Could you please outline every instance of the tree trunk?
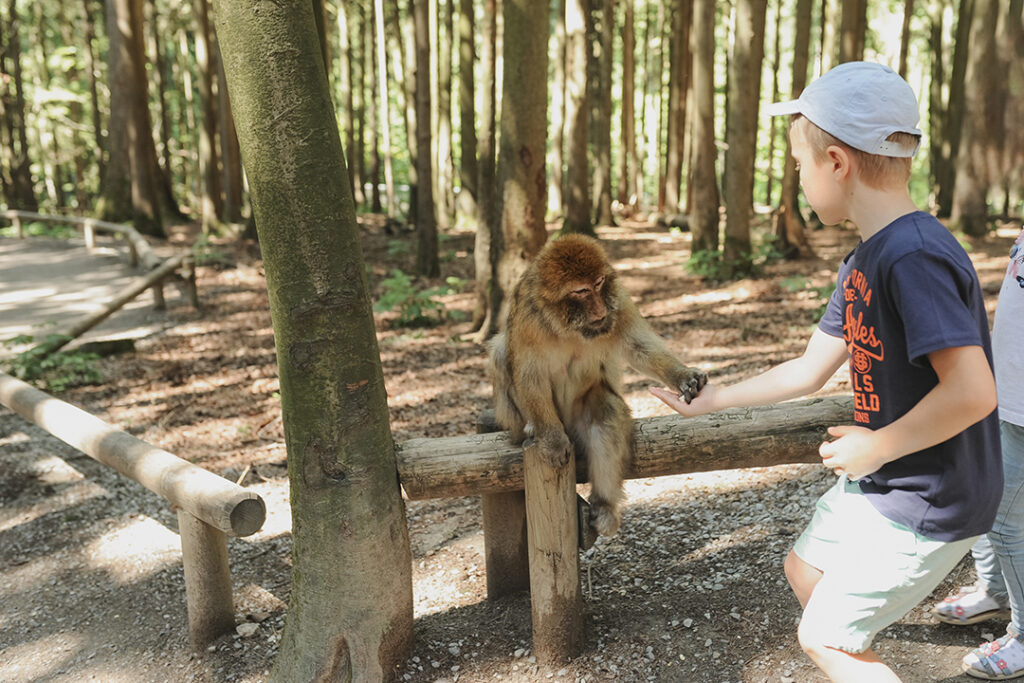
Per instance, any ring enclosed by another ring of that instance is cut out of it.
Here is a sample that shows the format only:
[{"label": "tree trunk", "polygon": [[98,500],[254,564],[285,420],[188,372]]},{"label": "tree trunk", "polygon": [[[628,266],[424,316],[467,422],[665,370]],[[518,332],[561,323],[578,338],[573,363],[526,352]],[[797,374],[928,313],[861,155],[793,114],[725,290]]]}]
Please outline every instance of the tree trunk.
[{"label": "tree trunk", "polygon": [[703,251],[717,251],[719,243],[719,195],[716,166],[717,152],[715,142],[714,107],[715,85],[714,81],[715,65],[714,20],[715,0],[694,0],[694,23],[691,35],[693,59],[693,85],[695,112],[692,131],[694,159],[690,173],[690,185],[692,189],[691,215],[692,253]]},{"label": "tree trunk", "polygon": [[904,13],[901,34],[900,50],[898,66],[898,72],[905,80],[907,76],[907,58],[909,50],[909,45],[911,36],[910,25],[914,7],[914,0],[905,0],[904,7]]},{"label": "tree trunk", "polygon": [[820,54],[819,73],[823,74],[830,70],[837,64],[839,35],[838,25],[840,12],[839,0],[822,0],[819,22],[820,26]]},{"label": "tree trunk", "polygon": [[97,166],[100,178],[105,176],[105,161],[103,151],[106,147],[100,110],[96,75],[97,71],[93,49],[93,42],[95,38],[95,26],[90,5],[92,0],[83,0],[84,22],[85,64],[88,74],[88,78],[92,116],[92,124],[95,142]]},{"label": "tree trunk", "polygon": [[357,2],[349,5],[355,10],[350,18],[351,51],[349,61],[351,73],[350,79],[352,91],[352,144],[349,150],[348,169],[352,177],[353,195],[357,210],[366,202],[365,187],[366,178],[365,167],[364,127],[366,108],[366,91],[365,78],[366,52],[368,48],[364,40],[365,32],[363,28],[366,20],[364,7]]},{"label": "tree trunk", "polygon": [[998,87],[996,80],[999,75],[992,67],[996,63],[995,40],[999,9],[999,0],[976,0],[971,24],[969,53],[964,96],[966,107],[959,150],[956,159],[956,174],[951,221],[968,235],[981,236],[987,232],[987,205],[988,193],[998,172],[1000,152],[998,142],[1004,112],[996,103]]},{"label": "tree trunk", "polygon": [[218,73],[218,111],[221,148],[221,155],[224,203],[223,219],[231,223],[240,223],[243,219],[243,209],[244,179],[237,132],[234,124],[226,79],[223,70],[223,61],[218,47],[217,53]]},{"label": "tree trunk", "polygon": [[867,25],[866,15],[867,7],[867,0],[847,0],[841,3],[841,15],[839,49],[839,62],[843,63],[851,61],[857,61],[863,59],[865,36]]},{"label": "tree trunk", "polygon": [[9,208],[15,208],[34,212],[38,211],[38,201],[35,195],[29,155],[25,117],[25,101],[22,74],[19,30],[20,26],[16,0],[9,0],[6,20],[0,23],[0,45],[4,48],[0,53],[0,73],[9,74],[11,78],[0,78],[0,160],[0,188],[3,192],[4,199]]},{"label": "tree trunk", "polygon": [[385,34],[383,0],[375,0],[374,7],[376,34],[378,69],[377,79],[378,83],[379,115],[379,126],[381,133],[381,139],[384,149],[384,175],[386,199],[386,214],[388,218],[392,218],[398,214],[395,190],[394,175],[391,151],[391,136],[389,114],[389,90],[387,68],[387,46]]},{"label": "tree trunk", "polygon": [[623,5],[622,50],[623,54],[622,77],[620,165],[618,188],[618,201],[630,213],[635,211],[638,198],[636,191],[637,163],[636,156],[636,138],[634,105],[635,89],[635,35],[634,8],[632,0],[626,0]]},{"label": "tree trunk", "polygon": [[596,0],[594,16],[598,19],[595,35],[599,55],[594,66],[598,76],[595,80],[597,86],[592,93],[593,98],[592,105],[594,127],[593,134],[594,177],[593,200],[593,214],[596,225],[614,225],[611,207],[612,198],[611,179],[612,59],[615,17],[613,0]]},{"label": "tree trunk", "polygon": [[565,0],[566,48],[565,75],[565,133],[568,144],[568,156],[566,174],[566,213],[562,232],[595,235],[590,215],[588,147],[589,140],[587,18],[589,10],[589,0]]},{"label": "tree trunk", "polygon": [[377,56],[377,44],[375,31],[376,19],[376,10],[375,3],[371,3],[366,10],[368,14],[362,26],[364,34],[363,43],[365,47],[363,67],[367,75],[366,123],[370,139],[368,179],[370,187],[370,211],[379,214],[383,208],[380,190],[380,177],[381,167],[379,109],[380,104],[379,95],[378,70],[376,66]]},{"label": "tree trunk", "polygon": [[760,93],[764,34],[767,0],[740,0],[736,6],[734,51],[730,61],[724,178],[726,221],[723,261],[727,274],[731,277],[749,274],[752,264],[750,224],[753,213],[753,178]]},{"label": "tree trunk", "polygon": [[474,80],[475,50],[474,38],[475,28],[474,5],[473,0],[459,0],[458,34],[459,38],[459,76],[460,80],[459,93],[460,121],[460,188],[457,205],[459,213],[472,220],[478,219],[477,194],[478,181],[477,146],[475,124],[475,84]]},{"label": "tree trunk", "polygon": [[929,158],[929,168],[931,181],[935,190],[934,201],[938,205],[938,193],[946,162],[943,151],[944,143],[946,136],[944,112],[945,108],[942,95],[946,83],[944,54],[945,50],[943,40],[945,7],[947,0],[930,0],[928,7],[929,29],[929,45],[930,67],[928,96]]},{"label": "tree trunk", "polygon": [[439,12],[436,20],[444,25],[439,24],[439,29],[443,28],[443,37],[434,44],[437,50],[438,68],[437,133],[436,142],[438,170],[437,182],[438,190],[434,200],[438,203],[437,211],[439,228],[447,229],[452,225],[455,212],[453,183],[454,171],[452,148],[452,125],[451,108],[453,12],[452,0],[437,0]]},{"label": "tree trunk", "polygon": [[[355,140],[354,125],[352,74],[352,48],[350,40],[349,16],[351,8],[349,3],[341,2],[337,4],[337,23],[339,66],[338,96],[340,101],[339,112],[339,126],[344,137],[344,150],[348,168],[352,169],[352,164]],[[347,173],[348,181],[354,197],[354,177],[353,173]]]},{"label": "tree trunk", "polygon": [[287,623],[270,681],[383,681],[405,658],[412,639],[413,614],[410,547],[389,425],[385,391],[353,203],[310,3],[265,4],[255,13],[245,2],[214,0],[215,13],[263,253],[278,360],[290,484],[294,568]]},{"label": "tree trunk", "polygon": [[682,202],[680,196],[687,115],[686,109],[692,58],[690,47],[690,30],[692,22],[693,0],[676,0],[672,17],[672,37],[670,41],[670,65],[667,128],[665,158],[665,200],[663,209],[666,214],[675,214],[680,212]]},{"label": "tree trunk", "polygon": [[140,233],[165,238],[157,192],[155,152],[151,131],[142,44],[142,21],[140,0],[107,0],[107,30],[110,46],[108,55],[111,108],[110,130],[123,131],[122,135],[108,135],[109,160],[97,204],[98,218],[114,222],[130,220]]},{"label": "tree trunk", "polygon": [[565,164],[564,157],[566,121],[566,62],[567,56],[566,21],[566,0],[553,0],[553,9],[555,13],[554,26],[549,46],[551,66],[551,78],[549,87],[550,97],[549,111],[551,135],[548,158],[548,186],[547,209],[548,215],[554,219],[563,217],[565,206],[563,193]]},{"label": "tree trunk", "polygon": [[203,179],[201,198],[202,229],[204,233],[218,232],[223,209],[218,149],[216,144],[217,126],[217,114],[214,87],[215,61],[209,15],[209,0],[197,0],[197,29],[195,33],[196,47],[196,59],[199,72],[200,97],[202,110],[202,124],[199,130],[199,155],[201,174]]},{"label": "tree trunk", "polygon": [[417,214],[419,204],[418,145],[416,85],[418,76],[417,71],[417,57],[415,24],[413,2],[410,0],[408,13],[403,30],[401,20],[396,10],[393,28],[400,38],[397,43],[404,48],[403,61],[405,76],[401,81],[404,94],[405,108],[406,137],[409,154],[409,163],[408,178],[409,188],[408,221],[414,225],[418,225]]},{"label": "tree trunk", "polygon": [[[795,161],[792,157],[788,134],[786,134],[785,162],[779,207],[776,216],[775,236],[777,249],[787,258],[801,258],[814,256],[807,238],[805,222],[799,208],[799,179]],[[809,61],[810,35],[813,4],[813,0],[798,0],[795,12],[796,22],[793,49],[793,68],[791,98],[797,98],[806,86]]]},{"label": "tree trunk", "polygon": [[530,0],[503,0],[503,45],[517,47],[504,54],[503,61],[500,148],[498,160],[498,187],[501,193],[499,208],[502,240],[496,282],[502,293],[510,292],[529,262],[546,242],[545,209],[546,174],[545,169],[547,81],[547,45],[549,26],[549,13],[547,3],[538,4]]},{"label": "tree trunk", "polygon": [[482,30],[481,76],[482,105],[479,118],[478,159],[479,182],[478,213],[474,253],[476,305],[474,310],[473,329],[478,331],[477,341],[482,342],[497,332],[502,295],[497,279],[497,271],[502,242],[500,230],[499,214],[497,210],[495,142],[496,80],[496,48],[498,7],[496,0],[484,0],[484,23]]},{"label": "tree trunk", "polygon": [[412,10],[415,21],[416,61],[416,93],[417,165],[418,184],[416,222],[418,237],[417,262],[417,273],[429,277],[437,277],[440,273],[438,246],[438,232],[433,191],[431,141],[431,101],[430,74],[423,66],[430,64],[429,23],[429,0],[411,0]]},{"label": "tree trunk", "polygon": [[955,165],[960,149],[965,111],[965,93],[968,58],[970,51],[971,27],[975,4],[975,0],[961,0],[956,25],[953,52],[953,64],[948,87],[948,94],[942,130],[944,131],[941,173],[936,179],[938,186],[936,202],[938,206],[937,213],[938,217],[949,217],[952,212],[956,173]]}]

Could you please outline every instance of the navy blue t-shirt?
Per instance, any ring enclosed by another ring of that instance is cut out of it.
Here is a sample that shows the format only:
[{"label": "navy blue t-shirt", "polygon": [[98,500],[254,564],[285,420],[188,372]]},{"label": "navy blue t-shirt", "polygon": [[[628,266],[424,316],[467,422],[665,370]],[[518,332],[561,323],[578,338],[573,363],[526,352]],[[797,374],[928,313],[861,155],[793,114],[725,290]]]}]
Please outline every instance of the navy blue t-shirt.
[{"label": "navy blue t-shirt", "polygon": [[[988,322],[981,288],[973,265],[962,247],[944,226],[928,213],[916,212],[901,217],[859,245],[845,258],[838,272],[837,288],[818,327],[829,335],[844,338],[849,352],[855,423],[873,430],[889,425],[912,409],[938,382],[927,356],[930,352],[959,346],[981,346],[992,365]],[[985,533],[991,528],[1003,490],[1002,467],[997,410],[946,442],[895,460],[859,481],[862,491],[881,514],[928,537],[943,541],[958,540]]]}]

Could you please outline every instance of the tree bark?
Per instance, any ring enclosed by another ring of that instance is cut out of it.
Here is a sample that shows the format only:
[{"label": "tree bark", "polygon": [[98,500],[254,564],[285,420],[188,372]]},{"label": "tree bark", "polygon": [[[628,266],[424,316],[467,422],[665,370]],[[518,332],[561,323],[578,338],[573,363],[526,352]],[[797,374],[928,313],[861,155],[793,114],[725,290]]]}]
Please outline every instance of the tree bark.
[{"label": "tree bark", "polygon": [[597,78],[593,79],[597,86],[592,92],[593,131],[594,181],[592,206],[595,225],[615,225],[612,214],[611,139],[612,96],[612,59],[615,17],[613,0],[591,0],[595,3],[593,16],[597,19],[595,38],[598,54],[594,65]]},{"label": "tree bark", "polygon": [[475,64],[475,45],[474,40],[475,28],[474,5],[473,0],[459,0],[458,34],[459,38],[459,68],[460,148],[460,190],[457,203],[458,212],[473,220],[478,219],[477,194],[478,181],[477,146],[475,124],[476,117],[474,68]]},{"label": "tree bark", "polygon": [[9,208],[16,208],[34,212],[38,210],[38,201],[35,195],[29,155],[25,118],[25,104],[20,45],[20,23],[16,0],[9,0],[5,20],[0,27],[0,73],[10,74],[10,78],[0,78],[0,160],[0,189]]},{"label": "tree bark", "polygon": [[901,33],[900,51],[898,65],[898,72],[905,80],[907,76],[907,58],[909,51],[909,46],[911,35],[910,26],[914,8],[914,0],[905,0],[904,5],[904,12]]},{"label": "tree bark", "polygon": [[549,48],[549,54],[551,78],[549,84],[549,110],[551,138],[549,146],[548,163],[548,182],[547,213],[553,219],[563,217],[565,206],[563,191],[564,186],[566,109],[566,33],[565,28],[566,0],[554,0],[552,6],[555,14]]},{"label": "tree bark", "polygon": [[941,172],[936,178],[938,186],[936,198],[938,217],[949,217],[952,213],[956,174],[955,164],[958,156],[961,142],[966,103],[965,98],[966,76],[971,36],[971,25],[974,12],[975,0],[961,0],[957,17],[953,50],[953,64],[948,86],[948,94],[944,110],[943,127],[943,148]]},{"label": "tree bark", "polygon": [[416,62],[416,86],[417,174],[418,182],[416,222],[418,237],[417,260],[417,273],[429,277],[437,277],[440,273],[438,246],[438,233],[435,202],[433,193],[431,128],[431,100],[430,73],[422,67],[430,63],[429,24],[429,0],[411,0],[415,20]]},{"label": "tree bark", "polygon": [[477,341],[481,342],[496,333],[500,322],[499,313],[503,296],[497,277],[502,241],[496,189],[495,117],[496,105],[496,51],[498,4],[496,0],[484,0],[484,23],[482,30],[481,74],[482,106],[479,118],[480,123],[478,153],[479,186],[478,216],[474,253],[477,303],[474,312],[473,328],[478,331]]},{"label": "tree bark", "polygon": [[864,47],[867,24],[866,14],[867,8],[867,0],[847,0],[841,3],[841,14],[839,48],[839,62],[843,63],[851,61],[857,61],[863,59]]},{"label": "tree bark", "polygon": [[398,213],[395,189],[393,165],[391,150],[391,134],[389,112],[389,91],[387,67],[387,46],[385,34],[383,0],[374,0],[374,10],[376,33],[376,46],[378,65],[377,81],[378,85],[379,113],[378,117],[382,143],[384,148],[384,175],[387,217],[392,218]]},{"label": "tree bark", "polygon": [[987,232],[988,212],[987,203],[988,193],[998,172],[1000,152],[996,141],[1000,138],[1003,111],[997,104],[997,70],[992,68],[997,59],[995,48],[996,29],[999,13],[999,0],[975,0],[970,33],[970,43],[964,95],[966,107],[960,144],[957,156],[951,221],[968,235],[981,236]]},{"label": "tree bark", "polygon": [[565,0],[565,27],[566,33],[565,87],[565,135],[568,146],[568,157],[566,165],[566,209],[562,232],[595,235],[590,215],[588,145],[589,139],[587,17],[589,10],[589,0]]},{"label": "tree bark", "polygon": [[631,213],[637,209],[636,204],[639,197],[636,188],[637,173],[635,115],[634,105],[636,68],[635,57],[635,27],[633,2],[627,0],[623,5],[622,47],[623,59],[622,67],[623,73],[621,105],[621,118],[620,169],[618,187],[618,202]]},{"label": "tree bark", "polygon": [[723,176],[726,211],[726,222],[723,261],[727,275],[731,277],[747,275],[752,267],[750,223],[753,212],[753,178],[760,93],[763,47],[767,0],[740,0],[736,5],[734,51],[730,61],[726,129],[726,150]]},{"label": "tree bark", "polygon": [[288,619],[271,681],[384,680],[404,659],[412,639],[413,608],[409,539],[396,471],[384,385],[354,207],[310,3],[298,1],[263,4],[258,13],[238,0],[214,0],[215,15],[262,247],[279,368],[293,518],[294,568]]},{"label": "tree bark", "polygon": [[157,191],[155,152],[150,123],[142,42],[141,0],[107,0],[107,30],[110,46],[108,55],[111,107],[110,130],[123,131],[122,135],[108,135],[108,163],[97,205],[98,218],[114,222],[130,220],[138,231],[151,236],[165,237]]},{"label": "tree bark", "polygon": [[670,68],[665,160],[665,199],[663,211],[668,214],[680,213],[682,202],[680,195],[687,124],[687,99],[690,87],[690,78],[692,59],[690,47],[690,33],[692,21],[693,0],[676,0],[672,18],[672,38],[670,42]]},{"label": "tree bark", "polygon": [[[799,179],[795,161],[792,157],[789,137],[787,133],[784,171],[775,228],[776,247],[786,258],[804,258],[813,256],[813,251],[807,239],[805,222],[799,208]],[[813,0],[798,0],[795,12],[796,25],[794,34],[792,83],[791,98],[797,98],[806,86],[809,60],[810,34],[813,4]]]},{"label": "tree bark", "polygon": [[[529,262],[546,242],[545,208],[546,176],[545,170],[547,81],[547,46],[549,27],[549,12],[546,2],[539,5],[531,0],[503,0],[503,45],[517,47],[504,54],[503,61],[500,145],[498,163],[499,212],[502,238],[496,279],[492,286],[503,294],[510,292]],[[492,304],[493,311],[503,310]]]},{"label": "tree bark", "polygon": [[221,192],[220,162],[216,143],[217,129],[217,111],[214,90],[215,59],[209,15],[209,0],[197,0],[196,57],[199,74],[200,96],[202,112],[202,121],[199,131],[199,152],[200,172],[203,179],[201,197],[202,229],[204,233],[217,232],[223,212],[223,200]]},{"label": "tree bark", "polygon": [[717,251],[719,243],[719,195],[716,166],[717,152],[715,143],[714,108],[715,85],[714,81],[715,63],[714,20],[715,4],[714,0],[694,0],[694,25],[691,35],[693,58],[693,85],[695,109],[692,135],[694,142],[694,159],[690,174],[690,185],[693,189],[691,207],[692,254],[702,251]]}]

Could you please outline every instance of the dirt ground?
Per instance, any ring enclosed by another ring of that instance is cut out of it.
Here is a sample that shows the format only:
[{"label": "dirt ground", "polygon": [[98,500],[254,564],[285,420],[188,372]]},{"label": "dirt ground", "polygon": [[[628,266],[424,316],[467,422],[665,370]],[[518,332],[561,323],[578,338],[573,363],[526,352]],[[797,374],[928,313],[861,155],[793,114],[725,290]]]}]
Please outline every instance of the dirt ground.
[{"label": "dirt ground", "polygon": [[[69,391],[60,396],[153,444],[254,489],[267,501],[268,521],[256,535],[228,541],[238,623],[247,625],[197,654],[188,648],[183,574],[175,513],[162,500],[0,407],[0,681],[265,681],[278,647],[289,600],[291,545],[285,458],[272,332],[261,265],[253,246],[217,247],[216,259],[199,271],[200,313],[169,290],[166,330],[138,341],[134,352],[101,360],[105,383]],[[394,681],[678,681],[698,683],[823,681],[795,642],[799,607],[785,583],[781,562],[833,475],[818,465],[788,465],[630,481],[622,530],[581,556],[586,628],[585,650],[576,660],[543,667],[532,657],[528,594],[487,601],[479,502],[474,498],[408,502],[407,509],[412,544],[416,639],[408,660],[394,674]],[[852,231],[825,228],[811,233],[817,259],[768,265],[763,276],[730,283],[706,282],[682,270],[689,253],[689,234],[640,222],[599,230],[626,286],[646,316],[685,361],[707,369],[713,381],[730,383],[800,353],[812,328],[838,261],[857,240]],[[490,389],[484,373],[485,349],[468,335],[472,297],[468,292],[445,296],[446,309],[464,312],[468,318],[428,328],[398,329],[392,312],[376,315],[395,440],[474,433],[475,417],[489,406]],[[935,623],[923,605],[878,636],[877,651],[908,682],[971,680],[960,674],[960,660],[970,647],[1004,632],[1000,622],[958,628]],[[395,267],[412,272],[412,236],[389,237],[375,220],[363,223],[364,256],[376,286]],[[1016,227],[1008,225],[997,234],[969,245],[992,309]],[[443,273],[471,280],[473,236],[463,231],[442,241]],[[645,391],[649,381],[628,374],[626,399],[638,417],[669,413]],[[974,576],[967,560],[932,595],[937,600]],[[847,372],[841,369],[822,393],[848,392]]]}]

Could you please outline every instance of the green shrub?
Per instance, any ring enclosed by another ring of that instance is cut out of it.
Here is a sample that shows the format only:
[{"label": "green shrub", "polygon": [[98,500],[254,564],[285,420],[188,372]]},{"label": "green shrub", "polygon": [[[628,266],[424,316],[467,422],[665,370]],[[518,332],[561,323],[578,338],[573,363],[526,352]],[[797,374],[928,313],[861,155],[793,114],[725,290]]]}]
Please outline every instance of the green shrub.
[{"label": "green shrub", "polygon": [[[15,356],[5,363],[5,369],[13,376],[28,382],[41,382],[48,391],[61,392],[72,387],[101,383],[104,377],[95,366],[100,357],[94,353],[88,353],[75,350],[67,351],[60,351],[48,354],[38,351],[38,346]],[[33,343],[35,339],[30,335],[20,335],[2,343],[7,347]],[[68,340],[65,335],[49,334],[40,343],[46,345]]]},{"label": "green shrub", "polygon": [[457,320],[462,316],[462,312],[448,310],[436,297],[457,293],[465,287],[465,281],[456,277],[450,277],[446,279],[447,286],[436,287],[419,290],[409,276],[399,269],[393,269],[390,277],[382,282],[384,293],[373,308],[376,312],[389,311],[397,311],[396,325],[401,327],[416,326],[432,326],[448,320]]}]

